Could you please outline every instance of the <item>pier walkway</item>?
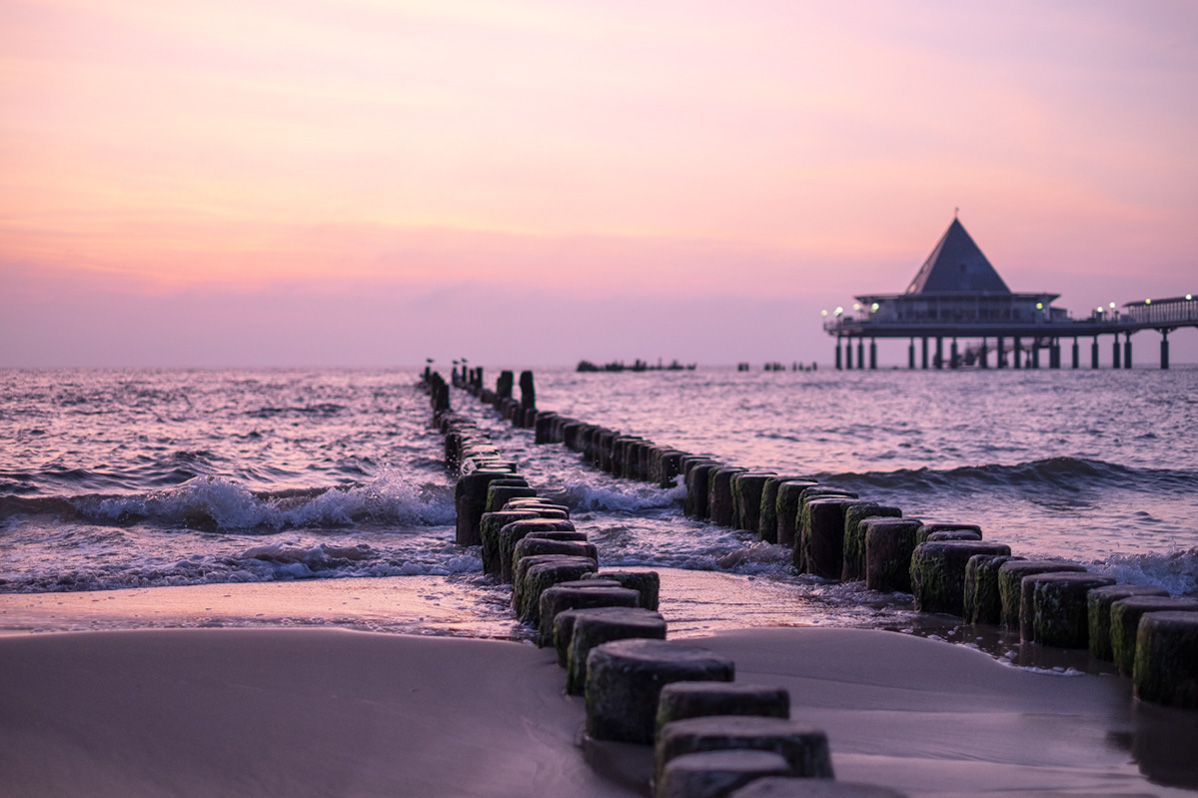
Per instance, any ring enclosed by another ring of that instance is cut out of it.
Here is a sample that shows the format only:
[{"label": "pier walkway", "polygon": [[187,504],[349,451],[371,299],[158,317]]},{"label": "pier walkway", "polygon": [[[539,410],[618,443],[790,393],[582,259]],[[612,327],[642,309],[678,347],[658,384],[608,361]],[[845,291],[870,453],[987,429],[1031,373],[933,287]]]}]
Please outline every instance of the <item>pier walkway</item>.
[{"label": "pier walkway", "polygon": [[[916,338],[921,341],[920,365],[923,369],[966,366],[990,368],[990,353],[996,353],[996,368],[1040,368],[1041,352],[1046,350],[1049,368],[1061,368],[1061,346],[1063,340],[1072,339],[1071,363],[1073,369],[1080,368],[1080,338],[1091,338],[1090,367],[1099,368],[1099,336],[1113,335],[1112,362],[1114,368],[1131,368],[1133,363],[1132,334],[1145,330],[1155,330],[1160,333],[1160,368],[1169,369],[1169,333],[1180,327],[1198,327],[1198,303],[1190,293],[1184,296],[1124,303],[1122,313],[1113,308],[1095,311],[1088,319],[1061,318],[1059,313],[1031,322],[933,320],[878,320],[864,307],[858,316],[837,315],[826,322],[823,329],[837,338],[836,365],[837,369],[867,368],[865,339],[869,339],[868,368],[876,368],[876,338],[909,338],[908,367],[916,368]],[[958,339],[980,340],[980,344],[959,351]],[[944,339],[951,341],[948,356],[944,352]],[[934,341],[934,354],[929,353],[929,340]],[[854,364],[853,347],[855,338],[857,352]]]}]

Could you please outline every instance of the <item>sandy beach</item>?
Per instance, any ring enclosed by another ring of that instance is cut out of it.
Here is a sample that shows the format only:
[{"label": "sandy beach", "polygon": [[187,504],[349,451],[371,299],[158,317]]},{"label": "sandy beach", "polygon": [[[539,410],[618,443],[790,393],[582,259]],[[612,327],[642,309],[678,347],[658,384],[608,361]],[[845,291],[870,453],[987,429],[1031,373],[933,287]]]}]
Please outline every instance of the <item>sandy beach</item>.
[{"label": "sandy beach", "polygon": [[[645,795],[650,752],[631,745],[578,746],[583,719],[582,700],[563,695],[564,675],[549,652],[523,642],[349,631],[344,629],[259,627],[12,633],[0,638],[0,794],[18,796],[87,795],[606,796]],[[838,779],[888,784],[914,795],[1182,795],[1198,787],[1198,716],[1139,704],[1131,696],[1128,680],[1102,675],[1064,675],[1011,667],[970,648],[880,630],[759,627],[687,634],[737,662],[737,681],[785,685],[792,697],[792,716],[828,731]],[[173,587],[142,591],[145,601],[166,608],[192,600]],[[247,601],[265,586],[220,585],[221,596]],[[109,604],[103,594],[60,594],[69,602]],[[346,579],[337,590],[363,590]],[[29,597],[6,596],[6,607]]]}]

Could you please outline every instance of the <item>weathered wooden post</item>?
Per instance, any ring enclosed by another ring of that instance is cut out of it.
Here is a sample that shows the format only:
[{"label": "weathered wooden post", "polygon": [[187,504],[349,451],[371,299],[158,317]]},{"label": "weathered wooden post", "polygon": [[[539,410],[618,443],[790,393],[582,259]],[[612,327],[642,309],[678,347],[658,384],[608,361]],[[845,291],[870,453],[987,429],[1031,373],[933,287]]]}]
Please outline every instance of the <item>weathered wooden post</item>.
[{"label": "weathered wooden post", "polygon": [[521,372],[519,383],[521,391],[521,407],[525,409],[535,409],[536,405],[535,396],[534,378],[532,370],[526,370]]}]

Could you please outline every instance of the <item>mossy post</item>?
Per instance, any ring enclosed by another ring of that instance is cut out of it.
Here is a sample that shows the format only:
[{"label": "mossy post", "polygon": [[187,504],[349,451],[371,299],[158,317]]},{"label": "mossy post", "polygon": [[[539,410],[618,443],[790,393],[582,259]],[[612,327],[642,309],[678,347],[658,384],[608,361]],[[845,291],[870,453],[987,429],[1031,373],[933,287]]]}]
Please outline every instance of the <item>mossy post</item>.
[{"label": "mossy post", "polygon": [[677,682],[663,687],[660,695],[657,716],[657,729],[670,722],[696,717],[715,716],[758,716],[790,719],[790,698],[788,690],[784,687],[749,684],[714,682]]},{"label": "mossy post", "polygon": [[801,572],[807,570],[807,542],[809,538],[810,529],[807,525],[808,516],[806,512],[806,505],[815,499],[824,498],[857,499],[857,494],[846,490],[821,486],[814,486],[800,492],[794,541],[796,552],[794,560],[797,569]]},{"label": "mossy post", "polygon": [[678,477],[681,473],[681,461],[685,453],[675,449],[667,449],[660,452],[657,463],[657,471],[658,487],[667,489],[675,486]]},{"label": "mossy post", "polygon": [[446,467],[452,471],[456,471],[460,465],[461,461],[461,454],[465,435],[462,431],[456,430],[451,430],[445,433],[444,444],[444,458]]},{"label": "mossy post", "polygon": [[652,483],[658,482],[654,472],[655,464],[661,451],[665,448],[657,445],[650,441],[639,449],[640,457],[639,456],[640,467],[637,479]]},{"label": "mossy post", "polygon": [[930,534],[926,537],[924,542],[959,541],[979,541],[982,539],[980,534],[971,530],[949,530]]},{"label": "mossy post", "polygon": [[614,460],[615,443],[619,438],[619,432],[605,428],[599,431],[597,439],[596,454],[596,466],[601,470],[607,473],[612,473]]},{"label": "mossy post", "polygon": [[870,517],[858,522],[864,534],[866,563],[865,574],[867,589],[885,592],[912,593],[910,569],[913,552],[916,546],[916,535],[921,524],[919,519],[887,517]]},{"label": "mossy post", "polygon": [[500,572],[499,531],[507,524],[519,520],[529,520],[540,517],[539,512],[532,510],[514,510],[508,511],[484,513],[480,520],[480,536],[482,548],[482,562],[484,574],[496,574]]},{"label": "mossy post", "polygon": [[512,477],[509,472],[500,470],[480,469],[458,477],[455,488],[456,534],[455,541],[458,545],[467,546],[481,545],[479,523],[485,510],[488,486],[492,481]]},{"label": "mossy post", "polygon": [[616,640],[639,639],[665,640],[667,624],[659,613],[638,608],[616,607],[568,611],[561,614],[562,623],[555,622],[555,646],[559,646],[565,637],[565,656],[567,672],[566,692],[571,695],[583,695],[587,688],[589,653],[596,647]]},{"label": "mossy post", "polygon": [[562,441],[563,445],[572,451],[578,452],[580,444],[580,436],[582,431],[586,425],[582,422],[578,421],[571,421],[562,425],[561,429]]},{"label": "mossy post", "polygon": [[780,485],[785,482],[800,479],[799,477],[774,475],[768,478],[763,486],[758,513],[758,539],[770,543],[778,543],[778,527],[777,498]]},{"label": "mossy post", "polygon": [[964,615],[964,592],[966,567],[971,557],[978,554],[999,555],[1010,555],[1010,548],[1002,544],[986,543],[979,541],[937,541],[918,544],[912,553],[910,565],[913,598],[916,611],[947,613],[959,616]]},{"label": "mossy post", "polygon": [[496,383],[496,396],[498,400],[511,399],[514,379],[513,372],[509,370],[503,370],[498,376]]},{"label": "mossy post", "polygon": [[535,409],[536,403],[534,380],[534,376],[532,370],[526,370],[521,372],[519,383],[521,394],[520,404],[523,409]]},{"label": "mossy post", "polygon": [[[543,555],[560,558],[555,561],[543,561],[535,563],[526,569],[518,584],[522,589],[520,593],[520,603],[517,610],[521,621],[535,627],[539,627],[540,615],[540,597],[545,590],[561,582],[579,580],[584,574],[597,570],[597,562],[588,558],[559,555]],[[528,560],[539,559],[530,556]]]},{"label": "mossy post", "polygon": [[732,484],[735,507],[735,523],[737,529],[759,533],[761,498],[766,482],[775,475],[771,472],[746,472],[733,476]]},{"label": "mossy post", "polygon": [[1022,579],[1026,576],[1038,573],[1063,572],[1071,571],[1075,572],[1086,571],[1081,565],[1062,560],[1026,560],[1013,558],[1001,564],[998,571],[998,580],[1001,603],[1000,624],[1008,629],[1019,630],[1022,611],[1022,596],[1021,585]]},{"label": "mossy post", "polygon": [[520,561],[526,557],[552,554],[585,557],[592,560],[598,561],[597,547],[593,544],[585,541],[565,540],[555,540],[550,538],[536,537],[534,533],[519,540],[514,547],[512,557],[513,572],[518,572]]},{"label": "mossy post", "polygon": [[655,770],[660,774],[674,757],[700,752],[736,749],[762,750],[780,754],[792,768],[794,776],[821,779],[833,779],[834,775],[826,734],[820,729],[791,720],[756,716],[708,716],[675,721],[662,727],[655,746]]},{"label": "mossy post", "polygon": [[743,473],[746,469],[730,466],[723,466],[713,470],[710,477],[708,506],[710,521],[715,524],[727,527],[732,527],[735,519],[735,508],[732,491],[732,479],[735,474]]},{"label": "mossy post", "polygon": [[555,412],[549,411],[541,411],[537,415],[534,427],[534,444],[539,445],[547,444],[557,442],[554,433],[555,426],[558,416]]},{"label": "mossy post", "polygon": [[635,437],[616,434],[612,438],[610,447],[609,458],[606,471],[618,477],[622,477],[627,448],[627,443],[635,439]]},{"label": "mossy post", "polygon": [[628,446],[624,472],[625,478],[644,482],[646,475],[645,469],[648,449],[653,446],[652,442],[644,439],[639,439],[631,442]]},{"label": "mossy post", "polygon": [[1179,708],[1194,710],[1198,709],[1198,612],[1149,612],[1141,618],[1137,628],[1137,644],[1132,677],[1134,694],[1140,699]]},{"label": "mossy post", "polygon": [[510,484],[510,480],[498,480],[492,482],[488,485],[486,502],[484,508],[484,512],[495,512],[503,510],[510,499],[536,496],[536,490],[530,487],[526,483],[522,485]]},{"label": "mossy post", "polygon": [[541,497],[518,497],[508,500],[504,507],[504,511],[525,512],[530,511],[537,512],[542,518],[569,519],[569,506],[555,503],[552,499]]},{"label": "mossy post", "polygon": [[964,593],[964,619],[967,623],[996,625],[1000,622],[1002,605],[998,584],[998,568],[1013,557],[1005,555],[987,555],[979,554],[971,557],[966,566]]},{"label": "mossy post", "polygon": [[[659,613],[639,608],[631,611],[623,607],[601,607],[567,610],[557,613],[554,619],[554,645],[558,663],[563,668],[567,668],[574,626],[578,618],[583,616],[607,619],[615,623],[629,621],[646,623],[653,628],[660,626],[662,631],[639,635],[626,635],[626,637],[640,636],[661,639],[665,639],[665,622]],[[585,677],[585,655],[581,661],[583,679],[576,694],[582,694]],[[602,583],[607,580],[588,580]]]},{"label": "mossy post", "polygon": [[777,543],[784,546],[793,547],[798,536],[799,520],[799,511],[803,492],[809,488],[818,487],[816,482],[809,480],[789,480],[779,484],[776,503],[777,529]]},{"label": "mossy post", "polygon": [[709,503],[711,474],[723,465],[714,461],[700,462],[686,473],[686,481],[687,491],[684,508],[686,515],[693,518],[704,520],[710,518],[710,507]]},{"label": "mossy post", "polygon": [[768,751],[748,749],[728,749],[680,755],[670,761],[656,779],[656,798],[724,798],[732,791],[765,777],[785,777],[791,775],[791,767],[781,755]]},{"label": "mossy post", "polygon": [[801,545],[796,545],[794,562],[797,569],[820,577],[830,579],[839,579],[843,569],[843,553],[845,518],[846,508],[855,503],[856,499],[824,496],[806,502],[803,509]]},{"label": "mossy post", "polygon": [[566,520],[538,518],[511,522],[500,528],[498,538],[499,560],[499,577],[501,582],[510,583],[514,580],[513,566],[514,550],[519,541],[532,533],[553,531],[566,532],[574,532],[575,528],[572,522]]},{"label": "mossy post", "polygon": [[640,597],[636,591],[616,586],[606,586],[598,580],[584,580],[560,583],[544,590],[539,596],[539,618],[537,644],[540,647],[552,646],[554,642],[554,620],[561,611],[577,609],[607,607],[617,607],[636,608]]},{"label": "mossy post", "polygon": [[934,534],[965,532],[975,533],[976,537],[966,537],[940,538],[944,539],[982,539],[981,527],[975,524],[943,522],[930,522],[923,525],[917,535],[917,543],[924,543]]},{"label": "mossy post", "polygon": [[1138,628],[1141,619],[1146,613],[1167,611],[1174,612],[1198,612],[1198,600],[1181,597],[1136,596],[1116,601],[1111,605],[1111,618],[1110,637],[1114,664],[1121,675],[1132,676],[1135,663]]},{"label": "mossy post", "polygon": [[654,571],[633,571],[607,570],[588,575],[583,579],[611,580],[626,588],[636,590],[640,596],[640,607],[654,611],[658,609],[660,586],[660,575]]},{"label": "mossy post", "polygon": [[845,514],[843,547],[844,551],[843,566],[841,576],[841,581],[864,580],[866,567],[864,531],[860,525],[861,520],[872,517],[889,517],[898,518],[902,517],[902,510],[897,507],[879,505],[873,502],[857,501],[846,507]]},{"label": "mossy post", "polygon": [[1032,596],[1032,616],[1031,631],[1033,640],[1042,645],[1066,648],[1089,648],[1089,632],[1087,596],[1092,589],[1114,585],[1115,581],[1112,577],[1092,574],[1063,572],[1025,577],[1024,588],[1031,584]]},{"label": "mossy post", "polygon": [[1100,660],[1113,661],[1110,632],[1111,625],[1110,614],[1112,602],[1137,596],[1168,596],[1167,590],[1156,586],[1132,585],[1112,585],[1091,590],[1088,595],[1087,602],[1089,633],[1089,648],[1091,655]]},{"label": "mossy post", "polygon": [[680,681],[733,681],[735,670],[734,662],[699,646],[661,640],[632,639],[609,642],[591,649],[587,659],[586,696],[586,732],[593,739],[645,744],[652,744],[654,740],[657,707],[661,689],[667,684]]}]

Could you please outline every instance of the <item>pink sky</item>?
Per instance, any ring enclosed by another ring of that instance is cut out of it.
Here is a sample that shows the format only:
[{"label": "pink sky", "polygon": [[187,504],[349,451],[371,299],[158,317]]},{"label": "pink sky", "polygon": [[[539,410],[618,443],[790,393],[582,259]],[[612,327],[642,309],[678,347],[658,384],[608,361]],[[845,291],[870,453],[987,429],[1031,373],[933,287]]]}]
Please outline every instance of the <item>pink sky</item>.
[{"label": "pink sky", "polygon": [[[1190,3],[840,3],[400,2],[385,0],[4,1],[0,18],[0,365],[388,365],[467,357],[476,362],[535,365],[658,356],[706,363],[831,360],[819,313],[865,292],[902,291],[960,206],[962,221],[1013,290],[1061,292],[1060,305],[1083,317],[1095,304],[1198,292],[1198,10]],[[1174,360],[1198,362],[1198,331],[1174,334]],[[1157,335],[1136,336],[1138,362],[1155,360]],[[884,350],[884,361],[905,358],[905,345]]]}]

